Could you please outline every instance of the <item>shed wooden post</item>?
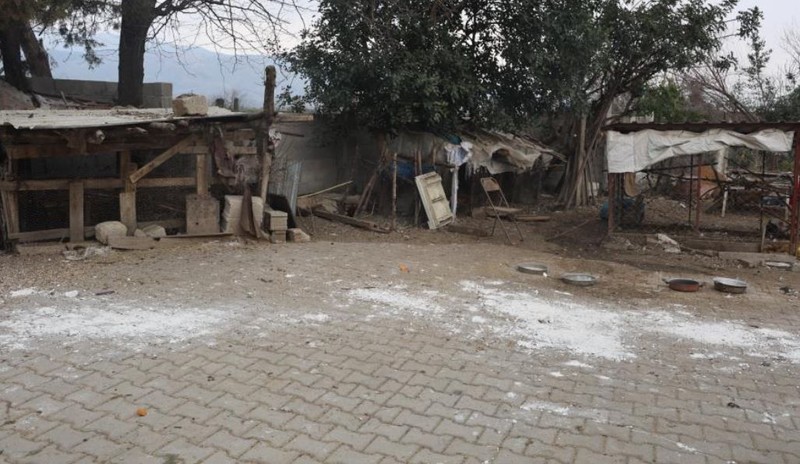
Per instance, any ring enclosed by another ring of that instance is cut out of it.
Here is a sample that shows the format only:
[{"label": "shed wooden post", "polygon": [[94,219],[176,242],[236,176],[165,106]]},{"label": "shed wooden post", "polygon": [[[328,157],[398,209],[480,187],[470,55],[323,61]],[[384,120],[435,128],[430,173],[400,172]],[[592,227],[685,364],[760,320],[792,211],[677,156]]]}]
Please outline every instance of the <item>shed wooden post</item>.
[{"label": "shed wooden post", "polygon": [[[13,190],[0,190],[0,200],[3,214],[2,221],[5,225],[5,232],[9,235],[3,238],[9,244],[14,238],[14,236],[20,232],[19,213],[19,203],[18,187]],[[9,158],[6,162],[6,167],[5,180],[12,180],[16,177],[17,161]],[[3,223],[0,223],[0,227],[2,227]]]},{"label": "shed wooden post", "polygon": [[791,199],[791,218],[790,223],[791,245],[791,254],[796,256],[800,255],[800,126],[794,131],[794,160],[792,198]]},{"label": "shed wooden post", "polygon": [[210,185],[209,170],[209,165],[210,151],[204,154],[200,154],[196,155],[196,191],[197,195],[208,195]]},{"label": "shed wooden post", "polygon": [[81,242],[85,240],[84,229],[84,183],[79,181],[69,183],[69,201],[70,241],[74,243]]},{"label": "shed wooden post", "polygon": [[120,177],[124,186],[124,190],[120,195],[120,221],[128,227],[128,235],[133,235],[138,226],[137,222],[136,205],[136,186],[130,179],[130,174],[136,170],[136,166],[131,164],[131,152],[126,150],[119,153],[119,163]]},{"label": "shed wooden post", "polygon": [[614,234],[616,226],[616,215],[617,213],[616,208],[617,204],[618,174],[610,173],[608,175],[608,209],[607,213],[608,217],[608,235],[610,236]]},{"label": "shed wooden post", "polygon": [[260,191],[261,198],[265,206],[267,205],[267,200],[269,179],[272,162],[272,155],[270,146],[269,133],[270,128],[274,120],[275,112],[274,98],[276,81],[276,68],[273,66],[268,66],[265,71],[265,86],[263,107],[264,113],[264,120],[261,126],[261,131],[257,135],[257,145],[258,155],[262,163],[262,167]]}]

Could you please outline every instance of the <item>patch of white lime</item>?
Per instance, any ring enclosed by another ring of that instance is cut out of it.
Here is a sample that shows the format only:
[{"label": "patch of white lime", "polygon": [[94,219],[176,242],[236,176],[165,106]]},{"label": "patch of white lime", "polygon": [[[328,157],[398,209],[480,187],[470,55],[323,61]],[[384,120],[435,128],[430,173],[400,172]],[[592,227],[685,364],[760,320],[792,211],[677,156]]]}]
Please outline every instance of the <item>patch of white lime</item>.
[{"label": "patch of white lime", "polygon": [[330,320],[330,316],[326,314],[320,313],[316,314],[307,314],[302,316],[303,319],[307,321],[315,322],[320,323],[328,322]]},{"label": "patch of white lime", "polygon": [[566,362],[563,364],[564,366],[573,367],[592,369],[594,368],[594,367],[588,364],[581,362],[577,360],[573,360]]},{"label": "patch of white lime", "polygon": [[355,289],[348,292],[348,296],[358,300],[387,306],[396,310],[417,314],[433,312],[435,313],[442,312],[443,308],[436,303],[432,301],[430,297],[421,297],[415,296],[409,291],[404,288],[396,289],[392,289],[370,288],[371,289]]},{"label": "patch of white lime", "polygon": [[16,310],[6,314],[0,322],[0,347],[22,349],[43,340],[49,339],[74,341],[93,340],[112,340],[116,343],[135,345],[155,343],[177,343],[191,338],[206,335],[217,329],[229,317],[223,311],[188,308],[153,308],[121,304],[113,304],[105,307],[85,306],[64,308],[42,307],[34,309]]},{"label": "patch of white lime", "polygon": [[475,316],[471,319],[473,323],[484,324],[487,322],[487,319],[480,316]]},{"label": "patch of white lime", "polygon": [[476,294],[482,300],[485,309],[512,320],[510,324],[494,326],[495,330],[499,335],[516,338],[521,346],[531,349],[548,348],[559,349],[579,354],[619,360],[635,357],[622,342],[624,318],[620,313],[590,307],[575,303],[568,303],[549,300],[524,292],[508,292],[488,287],[474,282],[464,281],[460,284],[464,291]]},{"label": "patch of white lime", "polygon": [[32,296],[38,294],[42,292],[35,288],[31,287],[12,291],[8,294],[10,298],[18,298]]},{"label": "patch of white lime", "polygon": [[532,401],[524,404],[519,408],[524,411],[529,412],[538,411],[545,412],[561,416],[577,417],[587,419],[601,423],[608,423],[610,415],[608,411],[595,409],[587,409],[562,405],[560,404],[542,401]]}]

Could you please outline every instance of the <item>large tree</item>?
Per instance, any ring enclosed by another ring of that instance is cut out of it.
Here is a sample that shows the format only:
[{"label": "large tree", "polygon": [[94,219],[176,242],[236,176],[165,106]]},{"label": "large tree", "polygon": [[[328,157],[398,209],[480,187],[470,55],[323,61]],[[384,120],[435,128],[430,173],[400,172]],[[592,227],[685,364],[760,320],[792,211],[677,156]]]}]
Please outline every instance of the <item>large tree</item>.
[{"label": "large tree", "polygon": [[7,81],[16,87],[25,90],[27,86],[26,74],[38,77],[52,77],[49,58],[40,38],[41,33],[48,33],[67,47],[78,46],[84,48],[84,56],[90,65],[99,61],[93,50],[97,44],[93,38],[98,29],[107,20],[113,20],[116,8],[114,2],[103,0],[6,0],[0,23],[0,53],[2,53],[4,73]]},{"label": "large tree", "polygon": [[[446,129],[467,119],[490,128],[518,130],[528,128],[533,121],[549,115],[561,128],[560,148],[573,153],[589,152],[597,143],[613,102],[623,94],[639,95],[649,81],[664,71],[686,69],[719,49],[737,0],[649,0],[641,3],[624,0],[442,0],[434,2],[419,0],[324,0],[320,2],[320,18],[298,48],[286,57],[294,69],[308,76],[307,96],[322,110],[341,115],[356,114],[366,123],[387,132],[420,125],[432,130]],[[588,119],[585,147],[578,147],[575,130],[584,116]],[[571,166],[572,177],[583,176],[586,160],[579,160]],[[581,203],[571,193],[563,198],[566,203]]]},{"label": "large tree", "polygon": [[294,0],[121,0],[121,23],[120,27],[118,104],[140,106],[142,102],[142,89],[144,77],[144,55],[148,41],[161,36],[170,31],[176,40],[195,37],[201,35],[215,45],[238,53],[242,51],[265,52],[275,45],[275,32],[282,27],[281,8],[292,4]]}]

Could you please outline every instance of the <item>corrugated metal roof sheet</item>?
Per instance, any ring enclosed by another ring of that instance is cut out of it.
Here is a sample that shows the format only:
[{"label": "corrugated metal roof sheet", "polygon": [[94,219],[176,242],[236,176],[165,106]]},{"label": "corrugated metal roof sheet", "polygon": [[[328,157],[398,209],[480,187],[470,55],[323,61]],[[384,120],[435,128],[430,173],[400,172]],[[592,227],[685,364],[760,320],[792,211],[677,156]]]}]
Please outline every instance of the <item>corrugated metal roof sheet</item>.
[{"label": "corrugated metal roof sheet", "polygon": [[80,110],[57,110],[49,109],[0,111],[0,125],[10,126],[16,129],[39,130],[93,128],[134,125],[158,122],[176,122],[181,120],[192,121],[242,119],[254,116],[248,113],[235,113],[225,109],[216,107],[209,107],[209,115],[202,117],[185,117],[175,118],[171,109],[144,109],[122,108]]}]

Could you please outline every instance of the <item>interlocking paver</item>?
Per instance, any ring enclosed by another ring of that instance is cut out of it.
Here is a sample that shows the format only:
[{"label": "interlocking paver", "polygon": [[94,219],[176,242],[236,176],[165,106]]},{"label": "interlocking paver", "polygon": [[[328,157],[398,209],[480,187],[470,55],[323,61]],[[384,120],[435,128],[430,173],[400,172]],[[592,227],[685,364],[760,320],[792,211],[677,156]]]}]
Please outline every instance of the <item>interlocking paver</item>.
[{"label": "interlocking paver", "polygon": [[[585,463],[740,462],[793,464],[800,461],[799,374],[790,360],[771,360],[769,367],[747,350],[726,346],[713,347],[720,353],[713,363],[689,355],[711,351],[688,340],[664,339],[648,333],[637,334],[657,348],[624,362],[537,347],[534,353],[510,339],[465,325],[456,333],[449,328],[475,316],[456,303],[465,297],[456,290],[444,317],[422,312],[382,313],[383,303],[362,304],[338,293],[328,282],[347,277],[347,288],[375,287],[376,282],[351,278],[330,267],[328,276],[306,273],[294,282],[286,297],[266,291],[254,299],[200,294],[230,311],[232,320],[201,339],[126,347],[125,343],[71,340],[71,350],[50,339],[3,355],[0,377],[0,462],[116,463],[225,462],[389,464],[396,463]],[[433,285],[443,299],[450,288],[410,272],[402,291],[412,293]],[[800,315],[772,312],[776,320],[758,323],[798,331]],[[256,246],[240,256],[255,270],[274,257]],[[176,292],[190,300],[191,277],[178,275]],[[192,304],[200,308],[207,302],[199,298]],[[378,275],[376,269],[365,269],[364,275]],[[145,417],[135,413],[141,407],[148,408]]]}]

